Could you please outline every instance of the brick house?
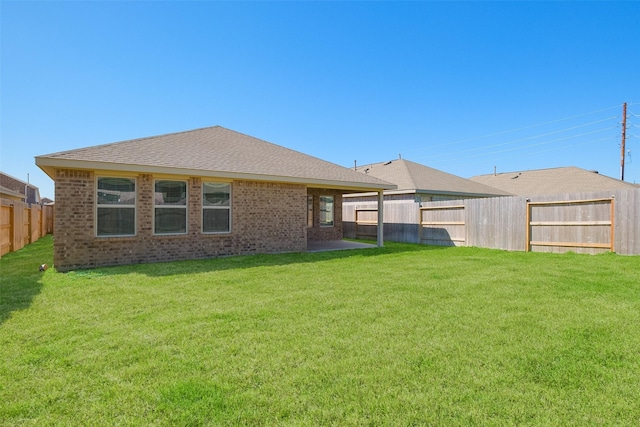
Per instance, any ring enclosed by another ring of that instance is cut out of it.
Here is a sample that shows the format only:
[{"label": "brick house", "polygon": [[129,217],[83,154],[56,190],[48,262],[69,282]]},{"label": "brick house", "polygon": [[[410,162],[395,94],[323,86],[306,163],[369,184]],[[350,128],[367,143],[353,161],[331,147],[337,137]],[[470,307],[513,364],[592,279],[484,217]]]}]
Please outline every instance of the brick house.
[{"label": "brick house", "polygon": [[249,136],[219,126],[211,127],[84,148],[36,157],[36,164],[55,181],[56,214],[55,219],[54,265],[60,271],[100,266],[169,261],[246,254],[307,251],[307,241],[342,240],[342,194],[354,192],[382,192],[395,186],[379,179]]}]

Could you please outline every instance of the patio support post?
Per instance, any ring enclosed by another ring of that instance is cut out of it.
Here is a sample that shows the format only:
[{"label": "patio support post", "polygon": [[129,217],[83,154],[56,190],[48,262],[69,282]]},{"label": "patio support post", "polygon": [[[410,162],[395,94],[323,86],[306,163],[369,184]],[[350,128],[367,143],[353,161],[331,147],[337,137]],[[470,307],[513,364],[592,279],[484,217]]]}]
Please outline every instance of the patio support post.
[{"label": "patio support post", "polygon": [[384,208],[384,200],[383,189],[378,192],[378,207],[377,230],[377,247],[384,247],[384,232],[383,228]]}]

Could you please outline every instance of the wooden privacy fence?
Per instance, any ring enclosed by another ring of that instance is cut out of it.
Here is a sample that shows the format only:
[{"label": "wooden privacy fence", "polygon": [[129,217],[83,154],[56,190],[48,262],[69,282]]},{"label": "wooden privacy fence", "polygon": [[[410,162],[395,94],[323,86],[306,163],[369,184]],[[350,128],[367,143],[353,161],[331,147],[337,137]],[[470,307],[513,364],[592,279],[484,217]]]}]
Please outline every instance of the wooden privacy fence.
[{"label": "wooden privacy fence", "polygon": [[54,206],[42,206],[35,204],[29,204],[19,201],[4,199],[0,199],[0,257],[10,252],[16,251],[37,240],[47,234],[53,233],[53,224]]},{"label": "wooden privacy fence", "polygon": [[[640,188],[606,192],[582,193],[545,196],[533,196],[529,199],[520,196],[468,199],[452,201],[418,203],[413,200],[394,201],[388,206],[385,200],[384,225],[385,240],[446,246],[472,246],[517,251],[597,253],[611,251],[625,255],[640,255]],[[358,224],[353,225],[356,209],[360,212],[371,211],[375,205],[370,202],[347,201],[343,203],[344,237],[369,238],[367,234],[357,234],[365,224],[364,214],[358,214]],[[375,215],[366,221],[366,226],[376,230]]]},{"label": "wooden privacy fence", "polygon": [[377,222],[378,208],[362,208],[355,210],[355,233],[358,239],[375,239],[377,235]]},{"label": "wooden privacy fence", "polygon": [[455,245],[458,246],[464,246],[466,241],[466,226],[464,212],[464,205],[458,204],[453,205],[422,207],[419,208],[419,243],[443,246]]},{"label": "wooden privacy fence", "polygon": [[526,235],[526,251],[531,251],[533,247],[540,246],[553,247],[605,249],[609,251],[614,251],[614,198],[605,198],[603,199],[594,199],[565,201],[527,202]]}]

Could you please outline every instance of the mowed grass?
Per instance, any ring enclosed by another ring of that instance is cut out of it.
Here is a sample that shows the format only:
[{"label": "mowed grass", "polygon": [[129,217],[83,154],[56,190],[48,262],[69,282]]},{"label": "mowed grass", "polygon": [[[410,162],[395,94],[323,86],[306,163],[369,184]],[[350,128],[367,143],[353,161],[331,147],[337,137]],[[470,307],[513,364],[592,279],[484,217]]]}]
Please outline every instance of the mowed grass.
[{"label": "mowed grass", "polygon": [[265,255],[96,269],[62,274],[52,269],[39,273],[38,265],[52,262],[52,239],[48,237],[0,260],[0,424],[5,425],[148,425],[164,426],[231,425],[358,426],[363,425],[506,426],[640,426],[640,258],[612,255],[516,253],[472,248],[445,248],[387,243],[386,248],[305,254]]}]

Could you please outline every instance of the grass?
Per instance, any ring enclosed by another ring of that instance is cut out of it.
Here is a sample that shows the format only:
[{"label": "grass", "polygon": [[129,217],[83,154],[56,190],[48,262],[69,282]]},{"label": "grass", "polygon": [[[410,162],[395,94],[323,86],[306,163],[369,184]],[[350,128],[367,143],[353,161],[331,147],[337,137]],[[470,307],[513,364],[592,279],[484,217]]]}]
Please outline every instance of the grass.
[{"label": "grass", "polygon": [[640,425],[640,259],[609,254],[601,255],[514,253],[474,248],[444,248],[388,243],[385,248],[304,254],[265,255],[96,269],[62,274],[52,269],[39,273],[38,265],[52,262],[52,240],[48,237],[0,260],[0,425],[277,425],[314,426],[318,425],[551,426],[631,426]]}]

